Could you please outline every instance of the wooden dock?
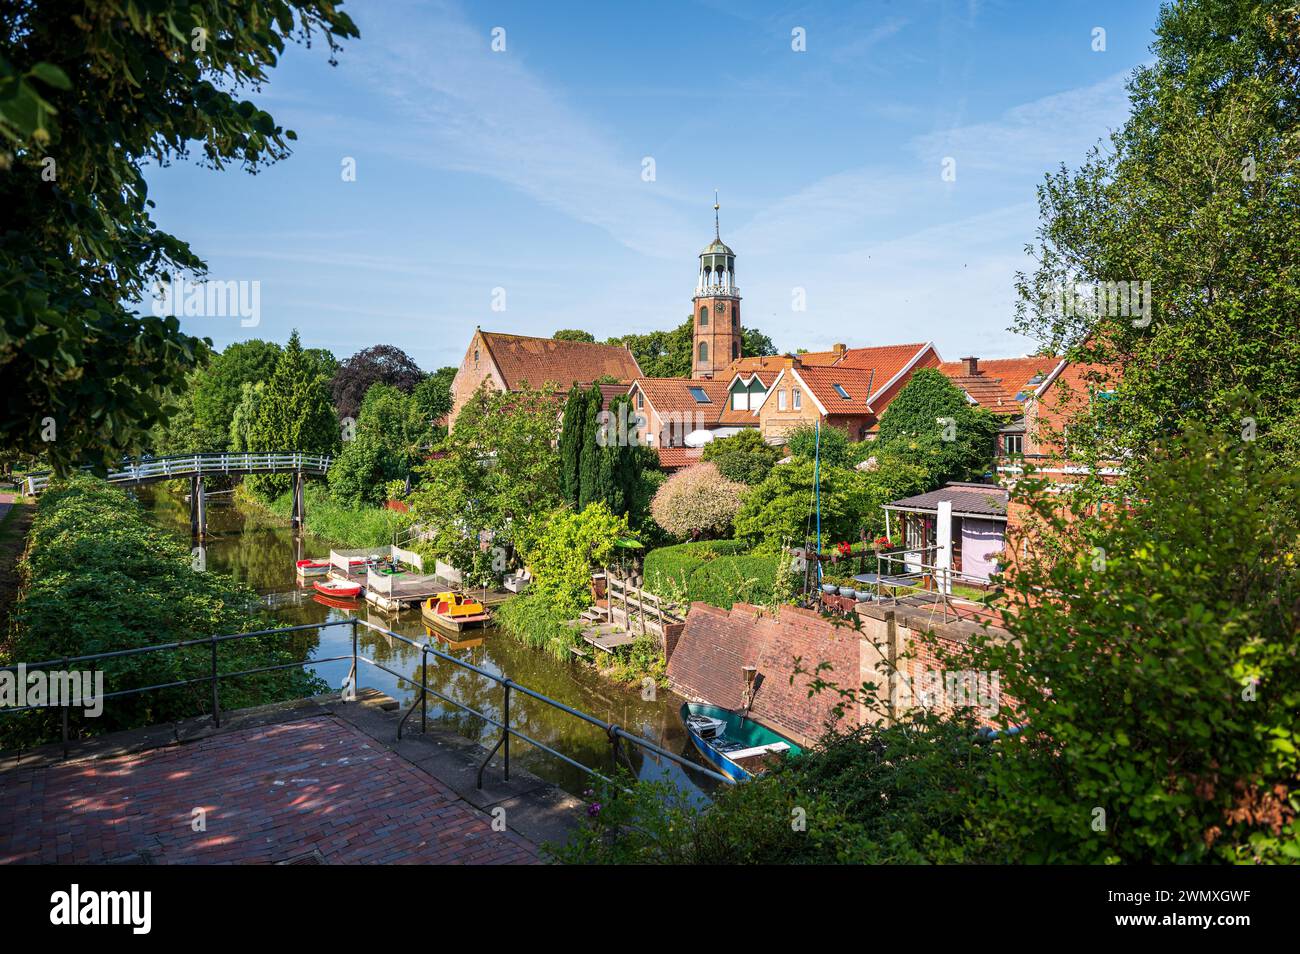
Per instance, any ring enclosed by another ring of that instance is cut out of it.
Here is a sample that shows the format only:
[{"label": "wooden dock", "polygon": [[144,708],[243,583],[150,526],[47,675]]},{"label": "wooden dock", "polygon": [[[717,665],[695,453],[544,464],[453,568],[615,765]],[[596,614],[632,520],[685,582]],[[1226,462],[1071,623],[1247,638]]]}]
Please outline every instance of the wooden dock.
[{"label": "wooden dock", "polygon": [[572,625],[580,629],[581,638],[590,645],[608,654],[632,644],[640,637],[652,636],[663,649],[670,628],[682,624],[684,620],[676,614],[677,607],[665,601],[634,583],[606,570],[603,576],[606,586],[605,605],[589,608]]}]

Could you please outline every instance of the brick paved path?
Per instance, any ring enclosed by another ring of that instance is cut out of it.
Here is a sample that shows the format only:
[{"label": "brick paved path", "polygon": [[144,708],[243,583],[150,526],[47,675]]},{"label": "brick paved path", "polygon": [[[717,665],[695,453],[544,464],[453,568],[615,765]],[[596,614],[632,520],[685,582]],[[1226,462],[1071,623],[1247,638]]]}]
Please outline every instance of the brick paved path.
[{"label": "brick paved path", "polygon": [[[242,730],[183,745],[154,749],[130,756],[6,772],[0,776],[0,863],[96,863],[147,852],[154,863],[264,863],[286,861],[318,850],[326,863],[535,863],[536,847],[514,831],[493,832],[489,817],[463,802],[445,785],[332,715]],[[194,808],[206,808],[206,832],[194,832],[190,825]]]}]

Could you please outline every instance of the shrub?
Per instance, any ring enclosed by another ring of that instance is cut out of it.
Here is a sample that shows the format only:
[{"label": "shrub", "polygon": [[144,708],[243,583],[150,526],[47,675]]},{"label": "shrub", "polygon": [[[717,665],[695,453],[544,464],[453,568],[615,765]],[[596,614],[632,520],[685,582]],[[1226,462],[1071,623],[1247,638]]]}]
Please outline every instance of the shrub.
[{"label": "shrub", "polygon": [[756,428],[746,428],[733,435],[705,444],[701,460],[714,463],[724,478],[749,485],[757,485],[765,479],[780,456],[779,451],[764,440]]},{"label": "shrub", "polygon": [[687,596],[689,600],[703,602],[729,610],[736,601],[762,605],[771,602],[776,580],[778,557],[774,555],[747,555],[743,556],[722,556],[704,563],[693,571],[687,580]]},{"label": "shrub", "polygon": [[670,476],[656,493],[651,502],[651,512],[657,524],[674,537],[681,538],[725,534],[741,505],[743,495],[746,489],[743,484],[723,478],[714,463],[699,463]]},{"label": "shrub", "polygon": [[496,609],[495,620],[501,630],[531,648],[540,650],[558,659],[567,660],[571,658],[570,648],[579,644],[576,629],[564,625],[565,618],[556,611],[546,598],[535,593],[530,592],[512,597]]},{"label": "shrub", "polygon": [[559,508],[543,520],[535,537],[527,542],[524,556],[533,576],[530,593],[547,604],[559,619],[573,619],[591,604],[590,581],[592,569],[609,564],[619,542],[630,537],[627,516],[615,517],[603,502],[591,504],[578,514],[566,507]]},{"label": "shrub", "polygon": [[845,466],[850,464],[850,450],[851,444],[846,433],[838,427],[826,425],[820,426],[820,438],[815,424],[802,424],[793,429],[786,437],[786,445],[791,455],[797,458],[813,461],[818,452],[818,441],[820,440],[820,458],[822,466]]},{"label": "shrub", "polygon": [[743,540],[696,541],[654,550],[647,555],[644,564],[645,585],[653,592],[689,601],[699,601],[729,609],[735,601],[765,604],[772,602],[780,558],[775,555],[749,555]]},{"label": "shrub", "polygon": [[[1300,474],[1274,470],[1260,443],[1194,429],[1142,464],[1143,499],[1106,507],[1088,520],[1068,520],[1060,494],[1039,493],[1025,480],[1015,488],[1037,517],[1037,543],[1012,576],[1016,612],[1004,614],[1013,639],[1003,644],[977,638],[973,668],[1000,672],[1003,697],[1019,701],[998,714],[999,726],[1024,725],[1023,731],[1005,739],[990,774],[990,792],[978,811],[995,841],[1015,846],[1016,858],[1093,863],[1293,862],[1300,859],[1300,721],[1300,665],[1295,634],[1300,628]],[[1094,828],[1098,808],[1105,812],[1104,830]]]}]

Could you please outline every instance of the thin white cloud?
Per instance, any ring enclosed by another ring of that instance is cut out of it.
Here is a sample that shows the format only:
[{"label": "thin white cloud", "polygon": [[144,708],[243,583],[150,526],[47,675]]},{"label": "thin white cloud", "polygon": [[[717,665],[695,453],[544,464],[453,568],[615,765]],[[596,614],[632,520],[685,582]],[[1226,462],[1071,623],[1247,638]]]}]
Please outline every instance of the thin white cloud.
[{"label": "thin white cloud", "polygon": [[370,82],[396,102],[398,123],[389,124],[380,147],[440,169],[488,176],[506,183],[577,220],[601,228],[623,244],[645,254],[670,258],[698,240],[698,223],[687,222],[663,181],[642,181],[642,153],[630,147],[616,148],[610,135],[571,106],[561,94],[528,68],[522,37],[506,32],[506,52],[492,52],[490,28],[473,25],[454,4],[421,5],[419,17],[390,7],[370,11],[369,19],[381,21],[367,32],[387,39],[369,47],[359,46],[358,67]]}]

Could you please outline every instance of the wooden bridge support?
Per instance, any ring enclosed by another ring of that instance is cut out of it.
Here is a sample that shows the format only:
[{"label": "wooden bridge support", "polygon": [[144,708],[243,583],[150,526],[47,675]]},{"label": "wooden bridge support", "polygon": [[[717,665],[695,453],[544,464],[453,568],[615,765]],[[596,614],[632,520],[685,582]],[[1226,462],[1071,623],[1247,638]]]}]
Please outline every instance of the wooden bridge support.
[{"label": "wooden bridge support", "polygon": [[206,536],[206,500],[204,478],[200,475],[191,476],[190,506],[191,514],[191,532],[193,537],[200,539]]},{"label": "wooden bridge support", "polygon": [[296,471],[293,477],[293,504],[292,525],[294,529],[301,530],[305,529],[305,474],[301,471]]}]

